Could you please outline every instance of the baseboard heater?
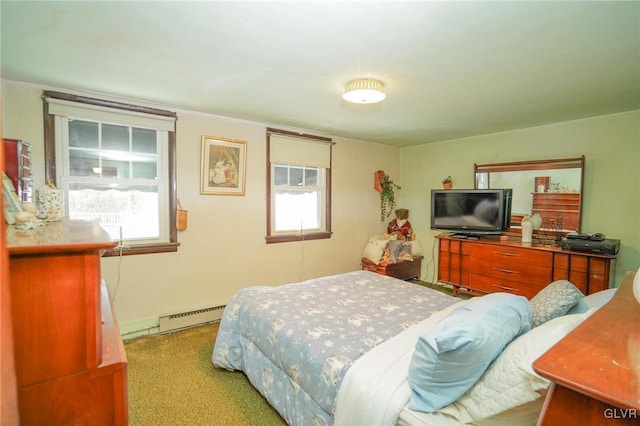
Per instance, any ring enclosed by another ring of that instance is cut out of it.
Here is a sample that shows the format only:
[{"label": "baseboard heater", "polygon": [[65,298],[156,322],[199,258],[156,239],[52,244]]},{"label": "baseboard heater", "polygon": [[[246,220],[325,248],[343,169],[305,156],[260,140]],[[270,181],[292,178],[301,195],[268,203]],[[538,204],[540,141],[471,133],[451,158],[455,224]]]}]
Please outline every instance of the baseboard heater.
[{"label": "baseboard heater", "polygon": [[215,321],[220,320],[224,309],[226,305],[206,308],[193,311],[163,316],[159,318],[159,332],[163,333],[204,324]]}]

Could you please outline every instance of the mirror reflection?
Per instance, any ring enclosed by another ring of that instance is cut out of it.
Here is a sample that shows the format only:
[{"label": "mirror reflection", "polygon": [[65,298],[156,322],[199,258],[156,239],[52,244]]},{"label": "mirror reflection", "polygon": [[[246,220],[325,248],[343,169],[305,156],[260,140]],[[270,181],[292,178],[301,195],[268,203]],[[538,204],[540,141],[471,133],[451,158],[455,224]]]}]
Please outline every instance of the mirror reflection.
[{"label": "mirror reflection", "polygon": [[584,156],[577,158],[528,161],[474,165],[475,183],[475,189],[509,188],[513,189],[511,227],[520,227],[521,220],[526,216],[538,214],[541,218],[541,230],[568,232],[575,231],[580,232],[581,207],[583,187],[584,163]]}]

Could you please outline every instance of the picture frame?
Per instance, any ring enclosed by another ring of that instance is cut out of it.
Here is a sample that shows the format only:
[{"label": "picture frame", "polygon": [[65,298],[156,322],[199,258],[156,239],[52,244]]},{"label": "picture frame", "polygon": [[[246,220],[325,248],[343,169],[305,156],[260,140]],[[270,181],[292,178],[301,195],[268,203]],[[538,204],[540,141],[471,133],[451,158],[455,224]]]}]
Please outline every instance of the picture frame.
[{"label": "picture frame", "polygon": [[201,188],[200,193],[210,195],[237,195],[241,196],[245,195],[246,161],[246,157],[247,145],[246,141],[203,135],[202,140],[201,167]]}]

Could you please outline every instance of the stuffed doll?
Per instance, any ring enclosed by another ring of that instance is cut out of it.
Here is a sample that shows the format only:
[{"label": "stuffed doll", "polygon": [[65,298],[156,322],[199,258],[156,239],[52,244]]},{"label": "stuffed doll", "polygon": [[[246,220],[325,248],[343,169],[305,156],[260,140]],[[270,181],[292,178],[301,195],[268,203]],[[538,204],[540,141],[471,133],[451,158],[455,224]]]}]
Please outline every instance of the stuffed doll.
[{"label": "stuffed doll", "polygon": [[410,222],[408,221],[409,213],[408,209],[401,208],[395,210],[396,218],[389,222],[387,229],[387,234],[395,234],[399,240],[405,240],[410,239],[412,234],[412,230]]}]

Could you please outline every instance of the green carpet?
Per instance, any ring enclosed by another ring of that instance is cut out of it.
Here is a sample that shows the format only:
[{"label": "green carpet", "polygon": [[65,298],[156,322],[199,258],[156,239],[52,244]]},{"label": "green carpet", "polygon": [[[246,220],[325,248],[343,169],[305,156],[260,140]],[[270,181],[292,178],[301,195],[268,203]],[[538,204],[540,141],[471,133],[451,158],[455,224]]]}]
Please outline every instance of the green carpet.
[{"label": "green carpet", "polygon": [[148,336],[125,342],[125,348],[128,359],[129,422],[130,426],[213,425],[253,425],[266,426],[287,424],[252,386],[244,374],[215,368],[211,362],[213,344],[218,328],[218,322],[168,334]]}]

